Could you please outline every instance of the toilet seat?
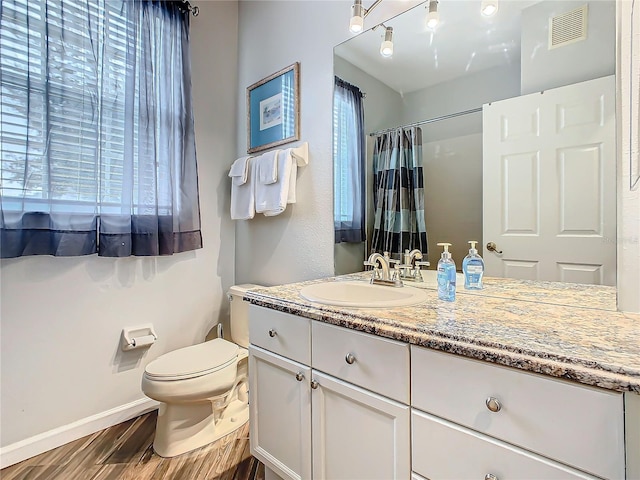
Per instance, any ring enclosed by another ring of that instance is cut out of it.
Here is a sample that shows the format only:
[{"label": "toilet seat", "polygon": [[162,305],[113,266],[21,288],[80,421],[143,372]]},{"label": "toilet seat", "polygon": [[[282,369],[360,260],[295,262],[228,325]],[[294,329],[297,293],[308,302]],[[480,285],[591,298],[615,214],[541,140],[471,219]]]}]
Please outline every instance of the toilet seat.
[{"label": "toilet seat", "polygon": [[232,365],[236,362],[239,351],[239,346],[221,338],[217,338],[210,341],[172,351],[159,357],[147,365],[145,369],[145,374],[149,379],[162,381],[181,380],[194,378],[212,373]]}]

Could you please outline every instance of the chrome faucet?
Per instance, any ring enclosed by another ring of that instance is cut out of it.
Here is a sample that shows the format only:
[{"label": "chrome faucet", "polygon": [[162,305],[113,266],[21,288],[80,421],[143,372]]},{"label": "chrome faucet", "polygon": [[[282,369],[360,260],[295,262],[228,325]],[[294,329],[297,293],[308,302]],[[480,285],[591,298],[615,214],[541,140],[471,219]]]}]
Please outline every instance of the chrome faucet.
[{"label": "chrome faucet", "polygon": [[410,251],[407,249],[404,253],[404,263],[399,266],[402,278],[416,281],[417,282],[422,282],[423,280],[420,268],[422,266],[428,266],[431,264],[427,261],[418,261],[423,259],[423,253],[418,249],[414,249]]},{"label": "chrome faucet", "polygon": [[[371,280],[371,284],[377,284],[390,285],[400,287],[403,285],[400,278],[398,262],[389,258],[388,252],[385,252],[384,256],[377,252],[370,255],[367,261],[364,262],[364,265],[373,267],[373,274]],[[390,263],[395,263],[393,278],[390,271]]]},{"label": "chrome faucet", "polygon": [[406,250],[405,249],[404,258],[404,264],[409,266],[413,268],[414,267],[414,263],[413,262],[417,260],[421,260],[423,257],[422,252],[418,249],[413,249],[412,251]]}]

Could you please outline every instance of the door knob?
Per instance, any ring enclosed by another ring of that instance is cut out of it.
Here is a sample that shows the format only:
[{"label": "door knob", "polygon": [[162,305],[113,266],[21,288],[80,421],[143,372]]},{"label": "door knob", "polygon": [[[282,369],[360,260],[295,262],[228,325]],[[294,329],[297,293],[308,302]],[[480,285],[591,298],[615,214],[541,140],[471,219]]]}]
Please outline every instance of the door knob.
[{"label": "door knob", "polygon": [[277,333],[275,329],[270,329],[268,332],[269,336],[273,338],[274,337],[278,334]]},{"label": "door knob", "polygon": [[502,254],[504,252],[501,250],[497,250],[497,247],[495,243],[493,242],[488,242],[486,246],[487,250],[498,254]]},{"label": "door knob", "polygon": [[345,358],[346,363],[350,364],[350,365],[354,363],[356,360],[355,356],[351,353],[348,353]]}]

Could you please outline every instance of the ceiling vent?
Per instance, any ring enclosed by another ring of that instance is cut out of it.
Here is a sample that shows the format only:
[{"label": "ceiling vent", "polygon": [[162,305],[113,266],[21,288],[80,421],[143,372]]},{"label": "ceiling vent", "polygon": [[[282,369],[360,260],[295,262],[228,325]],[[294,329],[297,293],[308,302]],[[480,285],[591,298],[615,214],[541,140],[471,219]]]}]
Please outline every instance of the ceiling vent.
[{"label": "ceiling vent", "polygon": [[584,6],[557,16],[549,18],[549,49],[557,48],[583,40],[587,39],[587,29],[588,5]]}]

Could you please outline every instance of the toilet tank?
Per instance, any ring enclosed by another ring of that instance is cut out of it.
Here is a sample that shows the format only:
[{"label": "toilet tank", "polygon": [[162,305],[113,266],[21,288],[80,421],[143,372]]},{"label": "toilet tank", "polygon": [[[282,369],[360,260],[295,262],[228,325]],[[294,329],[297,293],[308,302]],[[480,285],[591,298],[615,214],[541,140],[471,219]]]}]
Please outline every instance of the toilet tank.
[{"label": "toilet tank", "polygon": [[242,284],[230,287],[228,293],[230,301],[230,320],[231,340],[235,343],[243,347],[247,348],[249,344],[249,324],[248,320],[249,304],[243,300],[244,293],[253,288],[258,288],[262,286],[251,284]]}]

